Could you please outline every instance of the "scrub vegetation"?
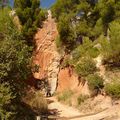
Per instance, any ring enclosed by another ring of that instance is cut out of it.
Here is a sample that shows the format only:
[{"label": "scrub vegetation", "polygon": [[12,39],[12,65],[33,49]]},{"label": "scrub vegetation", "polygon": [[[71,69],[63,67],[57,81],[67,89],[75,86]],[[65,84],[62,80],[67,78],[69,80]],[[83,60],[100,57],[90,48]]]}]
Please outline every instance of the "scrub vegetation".
[{"label": "scrub vegetation", "polygon": [[110,71],[114,73],[116,70],[120,72],[120,21],[120,15],[119,8],[120,2],[115,0],[73,0],[66,0],[68,1],[61,0],[57,0],[57,2],[53,5],[51,9],[52,9],[53,16],[56,20],[59,34],[59,39],[57,39],[57,46],[60,48],[64,48],[64,52],[67,56],[68,53],[70,57],[69,57],[63,61],[66,66],[66,60],[67,62],[67,66],[72,66],[78,75],[88,81],[88,85],[91,91],[100,90],[105,88],[107,93],[111,96],[118,97],[119,99],[119,84],[115,82],[117,80],[113,80],[113,84],[106,84],[106,80],[102,78],[99,73],[100,71],[99,67],[96,66],[95,58],[102,56],[102,65],[106,68],[106,72]]}]

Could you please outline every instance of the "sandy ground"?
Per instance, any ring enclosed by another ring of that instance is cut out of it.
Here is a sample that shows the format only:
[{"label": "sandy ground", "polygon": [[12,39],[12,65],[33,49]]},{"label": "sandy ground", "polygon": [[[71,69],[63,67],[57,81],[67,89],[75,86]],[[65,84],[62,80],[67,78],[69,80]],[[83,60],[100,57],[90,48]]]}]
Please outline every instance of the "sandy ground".
[{"label": "sandy ground", "polygon": [[52,101],[54,101],[48,105],[48,108],[51,109],[56,109],[58,113],[58,116],[61,117],[67,117],[65,118],[70,117],[81,115],[80,114],[80,112],[76,109],[63,104],[57,101],[55,97],[52,97],[48,99]]},{"label": "sandy ground", "polygon": [[98,112],[100,113],[86,114],[85,115],[75,108],[71,107],[68,106],[61,103],[57,101],[55,97],[52,97],[47,99],[52,101],[48,106],[49,109],[51,110],[55,110],[57,111],[57,115],[61,118],[59,119],[62,120],[63,117],[64,119],[65,120],[120,120],[120,105],[115,105],[107,109],[103,109],[105,110]]}]

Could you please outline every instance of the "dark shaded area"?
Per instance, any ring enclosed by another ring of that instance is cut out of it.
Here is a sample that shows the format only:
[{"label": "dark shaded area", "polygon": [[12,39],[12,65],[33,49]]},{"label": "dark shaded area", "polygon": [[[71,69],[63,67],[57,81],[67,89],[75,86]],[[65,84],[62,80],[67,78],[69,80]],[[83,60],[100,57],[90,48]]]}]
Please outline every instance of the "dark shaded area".
[{"label": "dark shaded area", "polygon": [[35,115],[36,117],[37,113],[35,113],[31,107],[27,104],[23,102],[19,102],[17,103],[13,103],[14,107],[12,108],[11,106],[12,111],[16,113],[16,115],[11,116],[11,118],[9,119],[14,120],[35,120]]}]

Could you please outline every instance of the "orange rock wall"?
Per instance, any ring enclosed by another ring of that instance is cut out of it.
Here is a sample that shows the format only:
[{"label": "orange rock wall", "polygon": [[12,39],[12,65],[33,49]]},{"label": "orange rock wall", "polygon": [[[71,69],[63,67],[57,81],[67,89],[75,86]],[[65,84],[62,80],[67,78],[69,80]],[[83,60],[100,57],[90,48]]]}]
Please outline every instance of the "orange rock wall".
[{"label": "orange rock wall", "polygon": [[76,75],[75,72],[69,67],[68,67],[64,69],[61,69],[58,75],[58,83],[57,92],[61,92],[65,90],[70,90],[68,89],[73,90],[82,94],[86,94],[89,95],[90,94],[87,83],[86,81],[85,83],[78,79],[77,73]]},{"label": "orange rock wall", "polygon": [[83,84],[82,82],[78,80],[78,76],[75,73],[70,67],[63,69],[60,70],[60,55],[57,51],[56,44],[55,45],[55,40],[58,35],[57,26],[54,20],[51,16],[50,14],[51,14],[49,10],[49,12],[48,19],[44,22],[43,27],[42,29],[39,29],[35,36],[36,49],[35,50],[33,54],[33,66],[36,65],[40,66],[39,67],[39,72],[37,72],[33,73],[34,78],[38,80],[45,79],[47,78],[51,86],[51,90],[52,94],[56,91],[56,87],[57,87],[57,91],[60,92],[64,91],[65,89],[69,89],[76,90],[81,92],[88,93],[87,83]]}]

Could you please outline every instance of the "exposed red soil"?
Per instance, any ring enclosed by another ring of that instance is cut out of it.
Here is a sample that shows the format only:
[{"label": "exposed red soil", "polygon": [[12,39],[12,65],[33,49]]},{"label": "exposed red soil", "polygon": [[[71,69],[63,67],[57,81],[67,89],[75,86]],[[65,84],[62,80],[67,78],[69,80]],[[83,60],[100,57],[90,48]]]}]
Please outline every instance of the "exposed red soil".
[{"label": "exposed red soil", "polygon": [[73,68],[68,67],[64,69],[61,69],[58,75],[58,85],[57,92],[62,92],[62,91],[70,89],[70,90],[74,90],[79,92],[79,95],[81,93],[85,94],[89,94],[88,86],[86,82],[85,82],[80,79],[79,81],[78,76],[72,69]]},{"label": "exposed red soil", "polygon": [[39,67],[39,71],[37,74],[37,72],[33,74],[35,78],[39,79],[43,79],[46,78],[46,77],[48,73],[47,74],[48,70],[47,72],[48,66],[49,66],[51,61],[54,57],[53,49],[55,49],[54,41],[56,38],[58,34],[56,24],[54,20],[55,19],[51,19],[53,18],[49,15],[47,20],[44,23],[42,29],[39,29],[35,36],[36,50],[34,51],[33,60],[33,64],[35,65],[39,65],[40,69]]}]

